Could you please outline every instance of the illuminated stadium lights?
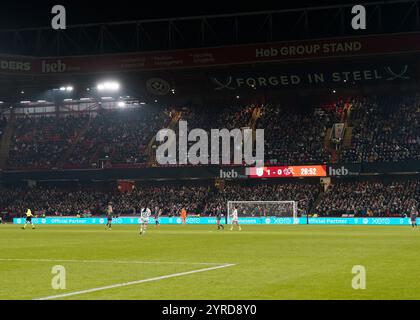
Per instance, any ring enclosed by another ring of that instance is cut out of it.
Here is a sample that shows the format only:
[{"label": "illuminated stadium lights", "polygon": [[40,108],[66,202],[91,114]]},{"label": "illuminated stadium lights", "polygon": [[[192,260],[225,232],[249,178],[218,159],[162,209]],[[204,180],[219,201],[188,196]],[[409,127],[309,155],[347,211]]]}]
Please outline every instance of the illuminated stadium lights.
[{"label": "illuminated stadium lights", "polygon": [[118,107],[125,107],[126,103],[122,101],[120,101],[117,103]]},{"label": "illuminated stadium lights", "polygon": [[120,89],[120,85],[118,82],[112,81],[105,81],[107,82],[99,83],[97,86],[97,90],[100,91],[117,91]]},{"label": "illuminated stadium lights", "polygon": [[24,94],[25,92],[23,90],[19,93]]},{"label": "illuminated stadium lights", "polygon": [[41,103],[45,103],[47,101],[45,100],[39,100],[36,102]]},{"label": "illuminated stadium lights", "polygon": [[80,98],[80,101],[89,101],[92,99],[90,98]]},{"label": "illuminated stadium lights", "polygon": [[111,100],[114,98],[112,97],[101,97],[102,100]]},{"label": "illuminated stadium lights", "polygon": [[65,99],[62,101],[67,102],[71,102],[73,100],[71,99]]},{"label": "illuminated stadium lights", "polygon": [[30,101],[25,101],[27,100],[23,101],[20,101],[21,104],[28,104],[32,102]]},{"label": "illuminated stadium lights", "polygon": [[72,92],[74,89],[74,87],[70,85],[66,85],[68,86],[61,86],[61,87],[57,89],[58,88],[53,89],[53,91],[59,91],[63,92],[67,91],[68,92]]},{"label": "illuminated stadium lights", "polygon": [[144,102],[140,102],[140,105],[146,105],[146,103]]}]

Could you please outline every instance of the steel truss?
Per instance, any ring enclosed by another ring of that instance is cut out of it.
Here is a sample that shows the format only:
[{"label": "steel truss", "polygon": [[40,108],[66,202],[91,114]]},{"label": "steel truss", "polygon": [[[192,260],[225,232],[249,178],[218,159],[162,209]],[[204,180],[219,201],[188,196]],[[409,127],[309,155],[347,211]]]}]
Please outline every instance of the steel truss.
[{"label": "steel truss", "polygon": [[69,26],[64,30],[54,30],[50,27],[20,29],[16,30],[0,30],[0,52],[6,54],[44,56],[98,54],[156,50],[180,49],[275,41],[372,34],[418,31],[420,29],[419,0],[395,0],[363,4],[367,11],[367,30],[352,30],[351,25],[351,5],[340,5],[284,10],[176,18],[75,25]]}]

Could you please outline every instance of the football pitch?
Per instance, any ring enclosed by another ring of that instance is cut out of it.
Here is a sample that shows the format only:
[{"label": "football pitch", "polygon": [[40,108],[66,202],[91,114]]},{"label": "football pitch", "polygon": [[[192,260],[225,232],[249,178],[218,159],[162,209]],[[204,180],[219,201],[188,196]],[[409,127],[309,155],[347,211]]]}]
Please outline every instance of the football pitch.
[{"label": "football pitch", "polygon": [[[105,230],[104,226],[39,226],[34,230],[22,230],[18,225],[0,225],[0,299],[182,299],[367,299],[420,299],[420,229],[414,231],[409,227],[373,226],[312,226],[302,225],[280,226],[243,226],[243,231],[218,231],[214,225],[162,226],[158,229],[151,225],[146,235],[138,236],[138,226],[115,225],[111,231]],[[353,274],[351,269],[357,265],[363,266],[366,271],[366,288],[357,290],[352,287]],[[59,276],[66,289],[53,289],[52,283]],[[58,274],[52,272],[55,266],[61,266]]]}]

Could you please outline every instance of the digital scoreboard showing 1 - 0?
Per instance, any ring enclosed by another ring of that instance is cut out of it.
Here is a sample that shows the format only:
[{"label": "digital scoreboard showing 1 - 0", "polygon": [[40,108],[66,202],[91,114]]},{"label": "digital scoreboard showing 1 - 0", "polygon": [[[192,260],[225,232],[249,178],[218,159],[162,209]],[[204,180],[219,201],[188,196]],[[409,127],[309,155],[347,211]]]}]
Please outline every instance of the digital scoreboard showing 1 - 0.
[{"label": "digital scoreboard showing 1 - 0", "polygon": [[249,178],[264,178],[295,177],[323,177],[327,176],[326,165],[306,165],[304,166],[287,166],[265,167],[261,168],[253,167],[246,168],[246,173]]}]

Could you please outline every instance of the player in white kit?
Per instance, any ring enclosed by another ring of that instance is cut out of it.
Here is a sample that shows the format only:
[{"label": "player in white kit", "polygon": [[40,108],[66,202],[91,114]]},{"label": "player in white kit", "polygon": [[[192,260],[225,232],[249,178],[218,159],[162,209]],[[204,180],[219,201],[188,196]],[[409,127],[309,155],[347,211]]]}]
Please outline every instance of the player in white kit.
[{"label": "player in white kit", "polygon": [[140,235],[144,234],[146,231],[149,219],[149,218],[151,215],[151,211],[146,205],[146,207],[141,209],[141,218],[140,216],[141,222],[140,231]]},{"label": "player in white kit", "polygon": [[237,225],[240,232],[241,230],[241,228],[238,222],[239,218],[238,217],[238,211],[236,206],[235,205],[231,218],[232,225],[230,230],[232,231],[234,227],[234,225]]}]

